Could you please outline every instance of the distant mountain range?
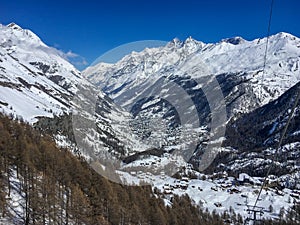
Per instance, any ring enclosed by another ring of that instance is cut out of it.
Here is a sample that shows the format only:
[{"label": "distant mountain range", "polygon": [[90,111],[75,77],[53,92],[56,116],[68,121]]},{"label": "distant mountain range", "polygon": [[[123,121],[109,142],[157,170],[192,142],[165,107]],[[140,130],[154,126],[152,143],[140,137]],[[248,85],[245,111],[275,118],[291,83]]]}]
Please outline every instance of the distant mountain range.
[{"label": "distant mountain range", "polygon": [[[198,126],[188,132],[181,140],[190,141],[190,133],[199,133],[198,145],[190,160],[197,168],[207,142],[206,136],[210,131],[211,115],[212,111],[208,96],[208,92],[221,89],[226,110],[226,140],[218,151],[222,151],[221,156],[217,156],[219,163],[214,162],[213,172],[218,170],[216,166],[234,172],[247,172],[253,175],[258,175],[262,176],[268,167],[270,158],[265,156],[273,152],[287,118],[288,113],[299,90],[300,72],[300,39],[290,34],[281,32],[268,38],[256,39],[252,41],[247,41],[240,37],[228,38],[216,43],[205,43],[189,38],[184,41],[174,39],[165,46],[156,48],[146,49],[140,52],[133,52],[114,64],[100,63],[83,71],[83,75],[100,88],[118,104],[129,109],[137,119],[159,117],[165,119],[171,131],[181,122],[175,107],[191,100],[198,113],[192,112],[193,107],[186,108],[185,113],[189,114],[191,123],[199,120],[200,124],[208,132],[197,132]],[[299,131],[298,107],[282,149],[288,148],[292,156],[291,161],[281,160],[280,174],[296,173],[299,177]],[[174,86],[178,86],[185,91],[184,95],[180,94],[167,104],[163,101],[174,94]],[[182,143],[169,142],[180,132],[169,132],[170,138],[163,143],[174,148]],[[159,136],[162,132],[158,125],[151,131],[154,136]],[[217,80],[219,87],[214,86],[211,81],[212,77]],[[265,57],[267,41],[268,42],[266,62]],[[284,169],[287,164],[296,165]],[[255,163],[248,159],[257,159]],[[212,87],[204,91],[207,86]],[[216,91],[211,95],[217,95]],[[184,126],[190,124],[180,124]],[[163,77],[163,86],[161,81]],[[218,159],[222,156],[222,160]]]}]

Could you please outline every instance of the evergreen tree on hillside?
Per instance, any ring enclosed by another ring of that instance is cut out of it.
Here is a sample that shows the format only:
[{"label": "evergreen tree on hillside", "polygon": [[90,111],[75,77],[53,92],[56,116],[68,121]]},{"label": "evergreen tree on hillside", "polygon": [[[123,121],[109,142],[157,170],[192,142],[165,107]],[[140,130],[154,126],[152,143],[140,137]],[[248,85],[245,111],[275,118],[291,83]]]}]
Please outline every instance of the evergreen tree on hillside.
[{"label": "evergreen tree on hillside", "polygon": [[[178,225],[183,224],[190,225],[222,224],[221,218],[217,215],[213,216],[193,205],[188,196],[179,197],[175,196],[170,207],[165,206],[163,200],[155,197],[150,186],[130,187],[110,182],[95,172],[83,158],[74,156],[68,149],[57,148],[52,138],[35,130],[21,121],[14,121],[0,114],[0,217],[10,217],[9,213],[14,207],[9,200],[12,196],[12,190],[17,191],[23,198],[19,205],[24,213],[17,218],[23,224],[50,224],[69,225],[73,224],[102,225],[110,224],[114,225],[133,225],[137,224],[150,225],[166,224]],[[16,186],[16,179],[19,183]]]}]

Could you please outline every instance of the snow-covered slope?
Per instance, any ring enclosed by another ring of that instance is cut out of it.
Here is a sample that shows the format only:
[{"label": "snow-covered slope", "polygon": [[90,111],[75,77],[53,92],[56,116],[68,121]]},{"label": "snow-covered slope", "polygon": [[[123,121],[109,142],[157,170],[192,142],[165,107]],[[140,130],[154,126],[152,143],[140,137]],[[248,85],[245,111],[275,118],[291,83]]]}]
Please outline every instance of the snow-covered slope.
[{"label": "snow-covered slope", "polygon": [[[221,180],[195,172],[183,159],[179,160],[173,152],[178,148],[190,145],[195,139],[205,146],[208,140],[209,125],[211,115],[205,93],[201,91],[205,84],[209,84],[211,76],[215,75],[224,96],[228,117],[234,118],[230,124],[233,129],[235,125],[240,126],[239,122],[245,120],[245,124],[253,114],[244,114],[250,111],[265,116],[269,113],[283,115],[288,108],[284,106],[279,113],[269,110],[276,107],[276,102],[266,103],[275,99],[299,81],[299,55],[300,43],[299,39],[289,34],[281,33],[271,37],[265,74],[262,72],[266,38],[249,41],[238,38],[227,39],[215,44],[206,44],[189,38],[183,42],[175,39],[164,47],[149,49],[128,55],[116,64],[106,64],[102,63],[87,69],[84,73],[90,80],[98,85],[121,106],[132,105],[131,112],[136,119],[132,119],[130,114],[119,107],[106,95],[94,89],[70,63],[65,60],[61,52],[47,46],[32,32],[21,28],[14,23],[7,26],[0,25],[0,111],[26,120],[41,129],[47,130],[55,135],[58,143],[69,147],[81,138],[80,145],[96,151],[95,156],[107,153],[109,157],[124,157],[118,172],[125,181],[134,183],[149,182],[166,193],[162,198],[167,202],[175,194],[188,194],[195,202],[218,212],[225,211],[231,206],[246,217],[246,205],[238,204],[248,197],[251,205],[257,194],[261,178],[256,178],[257,184],[235,185],[236,179],[226,175]],[[181,129],[179,116],[169,103],[162,98],[173,94],[177,86],[183,88],[187,94],[176,98],[173,103],[178,105],[191,99],[196,108],[196,117],[188,118],[187,122],[199,119],[200,127],[188,127]],[[263,191],[261,203],[265,208],[273,203],[277,215],[281,206],[291,207],[293,202],[289,201],[292,191],[285,188],[283,192],[273,189],[269,191]],[[97,125],[77,130],[77,139],[72,135],[73,113],[83,115],[84,119],[94,118]],[[190,172],[196,174],[195,179],[177,179],[167,176],[184,167],[188,167]],[[294,151],[300,145],[293,139],[281,149],[288,152],[288,157],[297,157],[300,151]],[[270,118],[258,124],[259,130],[269,129],[270,134],[279,133],[277,125],[274,129],[270,126],[277,123]],[[164,95],[160,97],[154,95],[140,100],[141,95],[148,96],[150,90],[158,90],[161,84]],[[227,166],[235,167],[239,163],[247,163],[248,155],[242,161],[230,160]],[[239,147],[229,144],[220,150],[237,152]],[[298,160],[285,164],[298,175],[297,167],[289,167]],[[279,181],[283,183],[293,177],[283,175]],[[167,90],[168,83],[173,83],[174,90]],[[155,142],[159,148],[147,149]],[[290,133],[299,136],[299,128]],[[148,119],[152,121],[152,127],[147,127]],[[275,149],[266,149],[265,153],[269,154]],[[266,217],[276,217],[271,213],[266,213]],[[148,115],[159,115],[163,120]],[[98,97],[88,95],[98,93]],[[263,105],[268,108],[258,108]],[[142,137],[137,140],[136,135]],[[15,196],[16,200],[22,196]],[[262,79],[264,85],[261,89]],[[201,145],[197,146],[201,151]],[[247,167],[241,167],[240,171]]]},{"label": "snow-covered slope", "polygon": [[[87,145],[99,145],[106,151],[116,151],[116,154],[122,154],[141,147],[131,134],[127,132],[131,116],[119,107],[118,107],[103,93],[95,90],[92,84],[82,77],[79,71],[64,58],[64,54],[58,50],[47,46],[34,33],[29,30],[24,29],[13,23],[6,26],[0,24],[0,112],[13,115],[15,117],[21,118],[31,123],[40,128],[48,130],[56,135],[58,143],[71,145],[70,141],[77,141],[72,134],[72,112],[81,112],[87,118],[93,118],[97,126],[93,127],[98,130],[98,139],[92,144],[93,137],[89,137],[91,141],[85,140]],[[96,111],[87,111],[87,104]],[[84,114],[89,113],[89,116]]]},{"label": "snow-covered slope", "polygon": [[[83,73],[91,82],[97,85],[117,103],[131,111],[135,117],[143,121],[152,118],[161,117],[167,125],[168,136],[163,145],[175,145],[168,140],[174,140],[180,131],[168,128],[192,124],[199,120],[199,124],[193,125],[193,128],[204,128],[212,126],[212,111],[221,111],[224,104],[222,115],[227,113],[227,118],[223,119],[224,123],[231,118],[237,118],[242,114],[252,111],[276,99],[300,80],[299,68],[300,64],[300,39],[290,34],[281,32],[268,38],[256,39],[252,41],[247,41],[240,37],[225,39],[217,43],[206,44],[195,40],[190,37],[182,42],[176,38],[163,47],[147,49],[140,52],[133,52],[114,64],[108,64],[102,63],[86,69]],[[142,137],[149,134],[155,137],[162,136],[161,125],[153,121],[153,128],[138,131]],[[202,134],[191,128],[183,139],[190,141],[191,133],[203,137],[203,129],[201,129]],[[176,106],[185,106],[184,112],[181,113]],[[182,118],[182,114],[189,114],[188,119]],[[212,108],[212,106],[219,104],[219,108]],[[266,59],[265,54],[268,40],[268,45]],[[180,94],[178,89],[184,89]],[[141,121],[137,127],[141,127]],[[211,102],[212,98],[216,102]],[[191,111],[196,108],[196,112]]]},{"label": "snow-covered slope", "polygon": [[0,78],[1,85],[0,89],[1,107],[7,113],[12,113],[18,116],[22,116],[26,121],[35,122],[37,116],[53,116],[53,114],[59,115],[63,112],[69,112],[70,108],[69,102],[76,91],[76,84],[80,83],[87,84],[78,71],[69,63],[61,57],[61,53],[57,50],[46,46],[35,34],[28,30],[24,30],[17,25],[12,23],[7,26],[0,25],[0,67],[1,65]]},{"label": "snow-covered slope", "polygon": [[282,142],[282,146],[277,149],[278,144],[284,129],[289,118],[297,96],[300,92],[300,81],[277,99],[269,103],[262,107],[240,117],[239,119],[230,121],[227,127],[226,141],[223,145],[229,147],[224,155],[218,159],[219,165],[223,163],[220,169],[229,171],[242,172],[246,171],[252,175],[257,176],[263,176],[271,164],[271,159],[274,158],[275,162],[270,172],[278,176],[282,176],[282,180],[291,180],[287,187],[293,187],[300,184],[294,181],[299,180],[300,174],[300,163],[299,159],[300,153],[300,118],[299,114],[300,110],[300,103],[297,104]]},{"label": "snow-covered slope", "polygon": [[[126,56],[121,60],[115,64],[110,64],[100,63],[92,67],[86,69],[83,73],[91,82],[97,84],[105,92],[111,96],[114,100],[122,105],[126,105],[128,99],[124,99],[123,95],[128,95],[129,90],[134,89],[142,83],[147,83],[147,85],[153,85],[162,75],[166,76],[177,75],[181,76],[188,75],[195,79],[207,75],[234,74],[238,77],[246,77],[248,86],[252,91],[260,105],[264,104],[279,96],[290,87],[300,80],[299,68],[300,64],[300,39],[290,34],[282,32],[269,37],[269,41],[265,73],[263,74],[264,61],[267,38],[257,39],[251,41],[247,41],[239,37],[226,39],[219,42],[206,44],[195,40],[190,37],[183,42],[176,39],[170,42],[165,46],[157,48],[147,49],[141,52],[134,52]],[[253,110],[253,106],[242,109],[243,105],[239,107],[243,112]],[[264,87],[260,96],[260,89],[261,83]]]}]

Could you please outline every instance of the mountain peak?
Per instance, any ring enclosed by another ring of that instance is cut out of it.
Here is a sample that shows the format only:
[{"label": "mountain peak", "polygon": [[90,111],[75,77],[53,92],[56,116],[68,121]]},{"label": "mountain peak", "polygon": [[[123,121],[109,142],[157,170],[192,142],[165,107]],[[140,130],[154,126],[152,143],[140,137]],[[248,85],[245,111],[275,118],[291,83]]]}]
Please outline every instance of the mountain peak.
[{"label": "mountain peak", "polygon": [[286,37],[289,36],[294,36],[292,34],[285,32],[280,32],[274,35],[277,36]]},{"label": "mountain peak", "polygon": [[[5,35],[10,36],[8,39],[11,40],[16,40],[22,37],[24,42],[36,43],[34,44],[39,45],[46,46],[41,40],[35,33],[28,29],[24,29],[17,24],[13,22],[9,24],[5,26],[5,27],[7,31],[11,31],[13,32],[9,32]],[[12,34],[14,37],[14,38],[11,36]],[[5,31],[3,34],[4,35]]]},{"label": "mountain peak", "polygon": [[198,43],[198,41],[194,39],[190,36],[184,41],[185,44],[192,43]]},{"label": "mountain peak", "polygon": [[245,43],[246,40],[239,36],[235,37],[234,37],[223,39],[222,38],[221,42],[231,43],[230,44],[236,45],[240,44]]},{"label": "mountain peak", "polygon": [[15,30],[22,30],[22,28],[18,25],[15,23],[13,22],[9,24],[6,26]]},{"label": "mountain peak", "polygon": [[204,43],[196,40],[194,39],[190,36],[184,41],[183,46],[183,48],[186,49],[187,53],[189,54],[193,53],[197,51],[203,47]]},{"label": "mountain peak", "polygon": [[182,43],[180,39],[176,37],[177,38],[174,38],[171,42],[175,44],[181,44]]},{"label": "mountain peak", "polygon": [[287,38],[293,40],[299,39],[299,38],[289,33],[285,32],[280,32],[274,35],[272,35],[272,37],[280,39],[284,39]]},{"label": "mountain peak", "polygon": [[172,46],[177,47],[181,47],[182,45],[182,41],[178,38],[177,37],[173,39],[166,45],[169,47],[174,47]]}]

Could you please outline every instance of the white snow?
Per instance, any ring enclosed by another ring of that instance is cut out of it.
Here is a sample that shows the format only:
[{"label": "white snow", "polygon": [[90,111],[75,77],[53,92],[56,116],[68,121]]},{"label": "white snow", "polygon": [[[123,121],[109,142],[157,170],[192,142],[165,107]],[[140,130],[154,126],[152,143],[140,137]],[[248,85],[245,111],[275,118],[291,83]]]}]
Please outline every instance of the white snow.
[{"label": "white snow", "polygon": [[[194,79],[208,75],[212,76],[224,73],[240,73],[247,72],[249,80],[249,85],[260,100],[260,105],[266,104],[271,100],[275,99],[300,80],[299,65],[300,67],[300,39],[288,33],[279,33],[270,37],[267,57],[266,68],[264,74],[262,71],[264,63],[264,58],[266,42],[267,38],[257,39],[250,41],[246,41],[239,37],[234,38],[241,40],[240,43],[235,45],[228,42],[228,39],[217,43],[210,43],[206,44],[195,40],[190,37],[185,41],[178,45],[178,40],[172,41],[163,47],[149,49],[136,53],[129,54],[115,64],[108,64],[100,63],[92,67],[87,68],[83,73],[89,80],[101,88],[106,87],[112,87],[110,92],[127,83],[131,84],[121,90],[110,95],[115,101],[124,106],[129,104],[132,98],[122,98],[128,93],[135,90],[139,93],[144,89],[135,89],[141,85],[141,81],[149,87],[155,83],[161,76],[180,75],[188,74]],[[261,83],[266,84],[266,88],[261,88]],[[203,87],[199,83],[194,89]],[[243,108],[243,112],[250,110],[247,108]],[[152,65],[148,67],[143,65]]]},{"label": "white snow", "polygon": [[[196,173],[199,179],[187,179],[189,178],[176,179],[168,176],[163,173],[160,175],[153,175],[149,173],[139,171],[131,174],[120,172],[119,173],[126,182],[133,185],[138,185],[142,183],[147,184],[151,184],[165,194],[164,197],[166,203],[169,204],[169,201],[173,195],[180,195],[188,194],[195,204],[197,204],[204,208],[208,208],[211,213],[215,209],[219,214],[232,207],[236,213],[240,213],[245,220],[248,216],[248,212],[247,209],[251,208],[254,204],[261,186],[256,184],[252,185],[236,185],[235,178],[224,175],[224,178],[218,179],[209,179],[204,174]],[[291,196],[292,191],[289,189],[285,189],[281,192],[276,191],[278,190],[268,188],[263,190],[259,200],[257,206],[262,207],[264,212],[263,217],[266,218],[278,218],[279,212],[283,206],[286,210],[293,206],[293,202],[298,200]],[[257,178],[253,178],[246,174],[240,174],[239,180],[246,177],[251,180],[257,180]],[[273,212],[269,212],[269,207],[271,204],[273,208]],[[206,177],[206,179],[202,181],[201,177]],[[220,203],[220,206],[219,206],[214,203]]]},{"label": "white snow", "polygon": [[[293,85],[300,80],[299,68],[300,64],[300,40],[284,32],[270,37],[267,66],[264,75],[262,71],[266,38],[251,41],[241,40],[241,44],[233,45],[226,40],[213,44],[206,44],[189,38],[183,43],[175,40],[162,47],[131,53],[115,64],[107,64],[101,63],[86,69],[83,74],[100,87],[112,87],[112,91],[128,83],[129,85],[117,93],[110,95],[123,105],[130,105],[135,99],[123,97],[134,92],[136,97],[142,96],[142,92],[159,80],[162,76],[181,75],[189,75],[195,79],[208,75],[226,73],[233,73],[242,74],[245,70],[249,79],[249,85],[260,100],[260,105],[265,104],[269,101],[276,98]],[[50,117],[71,111],[72,104],[78,106],[71,98],[78,93],[77,84],[90,85],[73,66],[64,59],[62,53],[45,45],[35,34],[28,30],[23,29],[14,23],[8,26],[0,25],[0,111],[7,114],[11,113],[16,116],[21,116],[30,123],[36,122],[38,116]],[[222,212],[231,206],[236,212],[246,217],[247,213],[247,205],[253,204],[259,188],[260,178],[252,178],[245,174],[240,174],[239,180],[250,179],[255,184],[239,186],[234,183],[234,178],[225,176],[221,179],[213,179],[197,172],[197,179],[180,180],[170,177],[163,169],[171,163],[177,167],[189,167],[181,157],[167,153],[160,157],[153,156],[137,160],[130,164],[121,166],[124,171],[118,171],[124,181],[131,184],[149,183],[166,193],[164,201],[169,206],[171,196],[175,194],[181,195],[188,194],[194,202],[212,211]],[[143,143],[129,130],[130,114],[125,112],[111,103],[113,110],[104,116],[98,115],[96,120],[99,129],[107,132],[121,141],[117,145],[124,145],[126,153],[142,151],[149,148],[148,144]],[[294,200],[289,189],[282,190],[283,195],[278,195],[274,189],[263,190],[259,205],[266,209],[272,204],[275,213],[265,211],[264,217],[276,218],[281,207],[290,208]],[[167,146],[167,150],[182,149],[200,135],[206,134],[206,128],[185,127],[182,132],[186,142],[175,145]],[[100,137],[110,139],[105,133],[98,134],[91,128],[87,133],[83,141],[96,149],[98,153],[107,152],[110,148],[96,138]],[[12,192],[10,197],[15,213],[23,213],[20,207],[22,200],[20,193]],[[58,145],[63,147],[72,145],[65,136],[59,134],[54,137]],[[235,112],[247,112],[252,102],[243,102]],[[240,160],[233,167],[243,166],[252,162]],[[125,169],[144,167],[143,171],[135,170],[125,173]],[[269,161],[253,157],[254,162],[258,164]],[[51,81],[52,76],[58,76],[64,79],[55,82]],[[267,83],[266,88],[261,89],[262,76]],[[147,167],[154,169],[159,175],[147,172]],[[162,133],[158,130],[153,136],[163,138]],[[221,137],[210,143],[219,143],[225,140]],[[287,151],[294,146],[286,145],[283,151]],[[157,103],[159,98],[142,107]],[[45,72],[38,66],[50,67]],[[197,84],[194,89],[201,89],[203,84]],[[273,133],[276,127],[275,122],[269,133]],[[171,91],[167,88],[162,91],[167,95]],[[229,152],[233,149],[221,149]],[[0,223],[5,223],[5,219],[1,219]],[[300,175],[295,173],[296,180]],[[93,118],[93,114],[85,116]],[[43,63],[34,65],[32,62]],[[103,98],[105,94],[98,93]],[[14,179],[15,183],[21,182]],[[220,203],[219,207],[214,203]]]}]

